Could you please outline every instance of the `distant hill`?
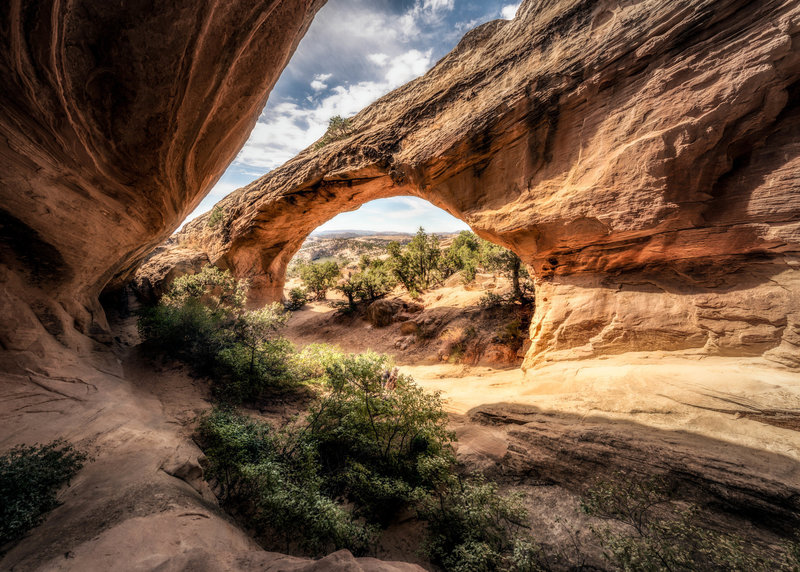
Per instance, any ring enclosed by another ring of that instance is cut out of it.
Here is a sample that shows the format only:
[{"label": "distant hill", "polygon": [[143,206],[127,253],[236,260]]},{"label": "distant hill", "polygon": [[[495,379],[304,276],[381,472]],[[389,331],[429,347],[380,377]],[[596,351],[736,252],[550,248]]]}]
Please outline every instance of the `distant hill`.
[{"label": "distant hill", "polygon": [[343,239],[370,236],[406,236],[410,237],[414,235],[410,233],[387,231],[361,230],[325,230],[321,231],[315,231],[310,234],[309,237],[330,238],[341,238]]},{"label": "distant hill", "polygon": [[[363,237],[413,237],[415,233],[395,231],[358,230],[357,230],[332,230],[314,231],[308,237],[321,238],[339,238],[343,239]],[[429,233],[444,237],[458,234],[458,232],[438,232],[434,231]]]}]

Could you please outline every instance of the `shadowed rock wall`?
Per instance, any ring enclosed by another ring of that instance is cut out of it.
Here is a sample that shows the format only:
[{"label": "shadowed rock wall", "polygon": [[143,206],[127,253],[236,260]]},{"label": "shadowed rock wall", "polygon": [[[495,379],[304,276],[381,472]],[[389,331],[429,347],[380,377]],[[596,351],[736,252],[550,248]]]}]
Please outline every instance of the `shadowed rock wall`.
[{"label": "shadowed rock wall", "polygon": [[178,235],[179,244],[205,252],[213,261],[251,279],[257,303],[280,297],[286,264],[310,231],[336,214],[376,198],[408,193],[422,197],[466,221],[479,235],[514,249],[535,272],[538,287],[527,367],[543,361],[631,351],[678,350],[704,354],[763,355],[788,366],[800,366],[800,20],[800,6],[793,0],[641,0],[526,0],[513,21],[492,21],[470,32],[456,48],[424,76],[383,97],[353,118],[354,135],[319,149],[309,148],[283,166],[220,201],[225,220],[211,228],[205,216],[193,221]]},{"label": "shadowed rock wall", "polygon": [[42,327],[69,347],[89,343],[74,334],[74,328],[101,338],[105,319],[96,297],[115,276],[123,279],[152,248],[166,238],[206,194],[244,143],[278,77],[323,0],[187,0],[110,2],[85,0],[5,0],[0,7],[0,227],[0,280],[3,284],[0,307],[5,323],[0,339],[3,348],[43,353],[38,336]]}]

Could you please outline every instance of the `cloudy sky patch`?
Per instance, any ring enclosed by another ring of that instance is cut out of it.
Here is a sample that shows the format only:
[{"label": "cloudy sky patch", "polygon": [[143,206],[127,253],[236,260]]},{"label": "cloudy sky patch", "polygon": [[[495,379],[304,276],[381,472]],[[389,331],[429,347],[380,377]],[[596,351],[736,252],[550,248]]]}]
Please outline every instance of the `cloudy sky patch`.
[{"label": "cloudy sky patch", "polygon": [[[187,220],[211,209],[222,197],[286,162],[323,135],[330,118],[336,115],[351,116],[385,94],[423,74],[456,45],[467,30],[492,19],[512,17],[518,5],[498,0],[330,0],[318,14],[271,94],[266,107],[245,145],[219,182]],[[416,220],[427,221],[426,228],[440,230],[462,223],[420,199],[398,198],[381,200],[378,208],[367,205],[352,213],[346,213],[326,223],[334,228],[372,229],[378,227],[364,227],[359,220],[374,220],[371,213],[402,222],[406,229],[416,230]],[[341,222],[352,226],[337,226]]]}]

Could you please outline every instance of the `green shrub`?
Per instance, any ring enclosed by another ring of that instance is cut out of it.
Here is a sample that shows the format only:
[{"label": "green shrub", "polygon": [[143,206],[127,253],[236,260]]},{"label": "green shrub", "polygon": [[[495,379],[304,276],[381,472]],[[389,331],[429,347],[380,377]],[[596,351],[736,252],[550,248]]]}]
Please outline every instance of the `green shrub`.
[{"label": "green shrub", "polygon": [[449,476],[445,486],[436,492],[422,497],[418,509],[421,518],[426,521],[428,534],[424,547],[426,553],[434,563],[449,571],[467,572],[478,571],[526,571],[539,569],[536,558],[538,551],[524,532],[527,520],[527,512],[519,495],[500,495],[496,485],[477,475],[465,480]]},{"label": "green shrub", "polygon": [[353,133],[353,129],[351,119],[337,115],[330,118],[328,127],[323,137],[315,143],[314,147],[317,151],[330,143],[336,141],[349,137]]},{"label": "green shrub", "polygon": [[605,548],[604,555],[615,568],[627,571],[646,571],[679,570],[684,571],[775,570],[779,567],[738,535],[720,533],[697,524],[697,511],[694,507],[683,508],[673,500],[672,490],[665,479],[658,477],[631,479],[619,473],[614,480],[601,482],[592,487],[582,499],[581,506],[586,514],[623,525],[623,532],[618,532],[609,527],[598,527],[593,530]]},{"label": "green shrub", "polygon": [[207,224],[209,228],[214,228],[218,223],[222,221],[225,215],[224,210],[219,206],[215,206],[212,210],[209,216]]},{"label": "green shrub", "polygon": [[47,512],[58,506],[57,493],[61,486],[68,483],[82,467],[86,457],[83,453],[77,451],[68,443],[58,440],[46,445],[18,446],[0,457],[0,547],[7,543],[18,539],[41,522]]},{"label": "green shrub", "polygon": [[397,282],[394,278],[386,262],[379,259],[372,259],[367,256],[362,256],[359,264],[360,270],[350,275],[335,287],[347,297],[349,309],[354,311],[357,300],[371,302],[385,295],[393,289]]},{"label": "green shrub", "polygon": [[373,521],[386,523],[407,503],[414,488],[431,485],[419,470],[419,460],[428,457],[441,457],[452,462],[451,433],[446,429],[447,417],[443,410],[439,394],[426,392],[417,386],[412,379],[389,367],[388,358],[372,353],[358,355],[346,355],[326,366],[327,394],[313,406],[307,419],[308,435],[319,453],[323,471],[331,477],[328,481],[329,491],[335,496],[345,496],[357,504],[360,512]]},{"label": "green shrub", "polygon": [[355,521],[347,511],[321,492],[322,481],[318,474],[314,450],[303,443],[297,443],[287,452],[290,443],[286,435],[277,434],[266,424],[226,410],[216,409],[201,419],[198,431],[198,439],[206,455],[206,478],[217,482],[224,505],[241,513],[263,538],[281,542],[270,547],[289,550],[293,544],[305,552],[314,555],[346,548],[357,554],[364,554],[374,537],[372,529]]},{"label": "green shrub", "polygon": [[421,226],[415,236],[404,248],[398,242],[391,242],[388,246],[391,268],[397,279],[411,293],[419,292],[441,282],[442,278],[441,263],[441,253],[438,236],[434,235],[428,235]]},{"label": "green shrub", "polygon": [[299,267],[299,274],[307,290],[313,293],[316,300],[322,300],[326,299],[327,290],[334,286],[339,275],[339,268],[336,262],[330,261],[324,262],[309,262]]},{"label": "green shrub", "polygon": [[481,239],[473,233],[469,231],[462,231],[453,241],[449,248],[444,253],[442,259],[443,275],[448,276],[458,272],[462,272],[464,283],[471,282],[475,277],[478,268],[481,243]]},{"label": "green shrub", "polygon": [[300,310],[308,302],[308,291],[304,288],[296,287],[289,290],[289,300],[285,304],[285,309],[292,311]]},{"label": "green shrub", "polygon": [[465,480],[457,477],[452,438],[439,394],[423,392],[410,377],[398,373],[385,356],[374,354],[346,355],[329,346],[313,345],[294,355],[292,367],[304,377],[323,384],[323,392],[311,406],[306,417],[275,431],[266,424],[226,410],[215,410],[201,419],[197,439],[206,454],[206,477],[216,483],[224,506],[244,517],[262,538],[282,541],[281,551],[295,547],[309,554],[319,554],[343,547],[362,554],[375,542],[378,527],[388,525],[401,511],[416,508],[418,516],[428,523],[428,552],[433,562],[449,570],[537,570],[537,548],[521,531],[526,514],[517,497],[500,495],[495,485],[477,477]]},{"label": "green shrub", "polygon": [[284,326],[289,316],[277,303],[252,311],[245,310],[247,287],[226,272],[208,265],[199,274],[179,277],[158,305],[143,311],[138,324],[140,333],[147,344],[159,351],[186,361],[201,375],[212,375],[212,388],[216,396],[232,403],[256,400],[267,388],[282,388],[294,384],[297,380],[290,367],[293,348],[288,341],[277,336],[278,330]]}]

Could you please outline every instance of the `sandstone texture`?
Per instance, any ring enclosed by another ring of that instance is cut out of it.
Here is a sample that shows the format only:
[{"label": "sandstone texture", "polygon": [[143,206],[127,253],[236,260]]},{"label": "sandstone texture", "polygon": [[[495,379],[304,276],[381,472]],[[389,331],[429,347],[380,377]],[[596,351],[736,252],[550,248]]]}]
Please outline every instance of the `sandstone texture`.
[{"label": "sandstone texture", "polygon": [[101,339],[107,324],[96,297],[115,276],[121,280],[152,248],[164,240],[210,189],[244,143],[282,69],[324,0],[171,0],[157,3],[125,2],[8,0],[0,5],[0,198],[0,284],[0,310],[4,320],[0,338],[2,348],[41,355],[41,335],[55,336],[62,345],[85,351],[88,342],[73,334],[75,330]]},{"label": "sandstone texture", "polygon": [[225,218],[211,228],[206,215],[188,224],[176,239],[181,245],[207,254],[211,261],[251,280],[254,304],[281,297],[286,265],[310,231],[338,213],[377,198],[406,194],[419,196],[465,220],[479,235],[514,249],[533,270],[538,288],[527,368],[549,361],[637,351],[665,350],[724,355],[761,356],[788,367],[800,367],[800,5],[793,0],[642,0],[524,0],[514,21],[492,21],[472,31],[426,75],[385,96],[352,118],[353,135],[318,149],[312,146],[282,166],[219,202]]}]

